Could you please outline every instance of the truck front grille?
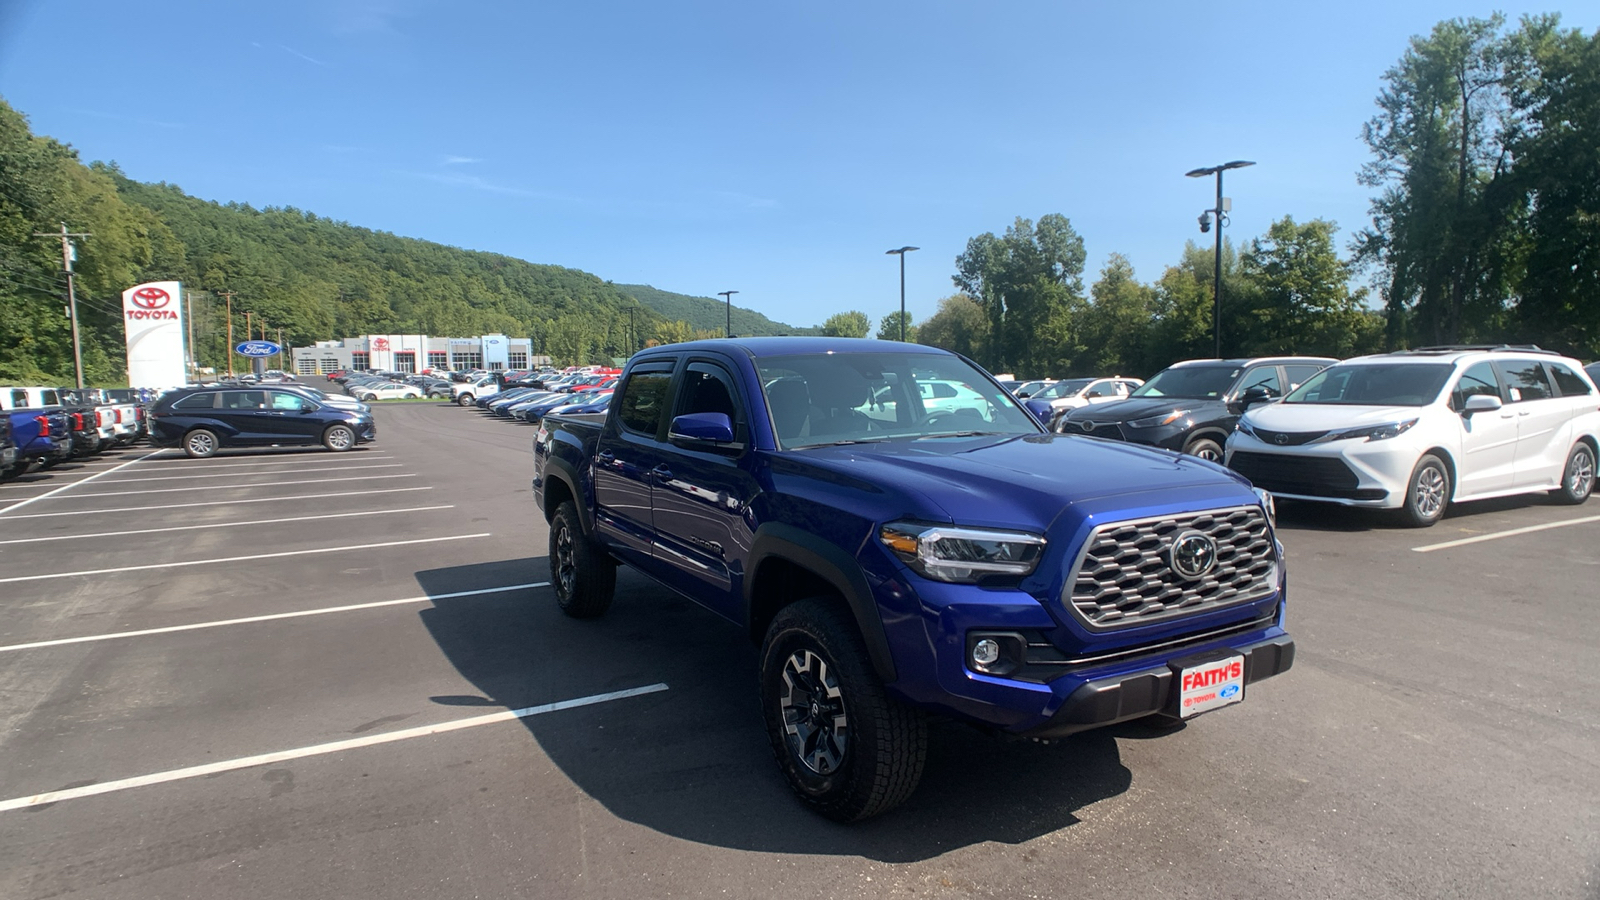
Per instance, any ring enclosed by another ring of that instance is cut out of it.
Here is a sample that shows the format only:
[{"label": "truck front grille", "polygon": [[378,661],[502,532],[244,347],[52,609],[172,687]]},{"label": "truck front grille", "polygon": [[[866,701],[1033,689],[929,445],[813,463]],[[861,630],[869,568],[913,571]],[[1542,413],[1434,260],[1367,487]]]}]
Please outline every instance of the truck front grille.
[{"label": "truck front grille", "polygon": [[[1248,506],[1101,525],[1095,529],[1067,578],[1066,605],[1091,628],[1102,629],[1140,625],[1261,599],[1275,591],[1278,579],[1274,541],[1260,507]],[[1197,531],[1215,543],[1215,564],[1204,575],[1190,579],[1175,572],[1170,555],[1175,537]]]}]

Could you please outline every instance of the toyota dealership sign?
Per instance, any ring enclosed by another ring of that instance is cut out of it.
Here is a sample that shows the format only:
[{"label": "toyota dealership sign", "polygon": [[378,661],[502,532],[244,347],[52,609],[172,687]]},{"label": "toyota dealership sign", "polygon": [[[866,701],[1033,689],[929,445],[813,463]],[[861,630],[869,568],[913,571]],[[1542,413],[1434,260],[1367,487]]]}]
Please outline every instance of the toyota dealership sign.
[{"label": "toyota dealership sign", "polygon": [[123,312],[126,337],[129,385],[133,387],[154,388],[181,386],[187,381],[185,360],[181,283],[173,281],[141,284],[123,292]]}]

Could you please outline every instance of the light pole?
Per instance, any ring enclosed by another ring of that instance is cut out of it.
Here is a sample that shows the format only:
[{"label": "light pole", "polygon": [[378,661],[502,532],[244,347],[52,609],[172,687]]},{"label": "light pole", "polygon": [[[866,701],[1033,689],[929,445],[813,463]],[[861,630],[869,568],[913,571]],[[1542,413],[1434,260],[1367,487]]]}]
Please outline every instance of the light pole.
[{"label": "light pole", "polygon": [[1215,216],[1216,226],[1214,261],[1214,305],[1213,316],[1215,357],[1222,358],[1220,325],[1221,320],[1222,244],[1222,230],[1227,221],[1226,213],[1231,212],[1231,203],[1223,195],[1223,171],[1255,165],[1252,161],[1237,160],[1216,166],[1195,169],[1186,173],[1187,177],[1203,177],[1216,174],[1216,208],[1202,212],[1199,218],[1201,233],[1208,231],[1211,226],[1208,216]]},{"label": "light pole", "polygon": [[734,337],[731,330],[731,296],[740,292],[735,290],[718,292],[718,295],[724,297],[726,302],[726,337],[730,338]]},{"label": "light pole", "polygon": [[900,267],[900,341],[905,342],[906,336],[905,285],[905,254],[921,249],[913,246],[903,246],[903,247],[886,251],[886,255],[899,255]]}]

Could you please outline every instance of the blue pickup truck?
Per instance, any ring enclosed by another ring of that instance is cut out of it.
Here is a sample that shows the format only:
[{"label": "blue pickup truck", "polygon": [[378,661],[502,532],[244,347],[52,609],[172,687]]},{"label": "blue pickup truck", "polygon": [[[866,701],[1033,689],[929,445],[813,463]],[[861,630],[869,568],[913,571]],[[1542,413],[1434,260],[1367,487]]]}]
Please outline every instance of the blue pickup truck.
[{"label": "blue pickup truck", "polygon": [[7,478],[16,477],[36,463],[44,469],[71,457],[74,449],[72,422],[69,413],[58,404],[43,405],[30,396],[30,389],[0,387],[0,413],[8,418],[15,450],[15,460],[0,474]]},{"label": "blue pickup truck", "polygon": [[653,348],[632,357],[607,413],[545,417],[535,437],[533,492],[548,522],[552,587],[560,608],[573,617],[601,616],[611,603],[618,563],[625,563],[743,628],[760,647],[759,696],[774,756],[796,795],[824,816],[849,822],[884,812],[908,798],[922,775],[930,715],[958,719],[995,732],[1046,739],[1139,718],[1170,724],[1243,700],[1247,688],[1292,666],[1295,645],[1284,629],[1285,571],[1271,497],[1221,466],[1175,453],[1086,437],[1052,434],[989,375],[960,355],[910,344],[824,337],[700,341]]}]

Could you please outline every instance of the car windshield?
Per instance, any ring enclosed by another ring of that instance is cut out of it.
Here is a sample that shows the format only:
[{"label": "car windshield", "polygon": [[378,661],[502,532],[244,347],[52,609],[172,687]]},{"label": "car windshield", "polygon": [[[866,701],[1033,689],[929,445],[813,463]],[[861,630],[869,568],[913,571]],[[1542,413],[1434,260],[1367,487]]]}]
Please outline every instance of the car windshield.
[{"label": "car windshield", "polygon": [[1191,399],[1219,399],[1227,393],[1243,370],[1240,366],[1223,364],[1219,365],[1189,365],[1165,369],[1129,395],[1134,398],[1145,397],[1165,397]]},{"label": "car windshield", "polygon": [[1040,433],[1040,427],[1018,402],[981,372],[958,357],[929,353],[865,353],[814,354],[777,357],[756,360],[778,441],[785,450],[831,444],[992,434],[1023,435]]},{"label": "car windshield", "polygon": [[1060,399],[1075,396],[1094,381],[1094,379],[1082,378],[1084,379],[1070,379],[1057,382],[1033,395],[1030,399]]},{"label": "car windshield", "polygon": [[1424,406],[1436,400],[1454,368],[1451,364],[1399,363],[1336,365],[1320,372],[1281,401],[1288,404],[1320,404],[1394,406]]}]

